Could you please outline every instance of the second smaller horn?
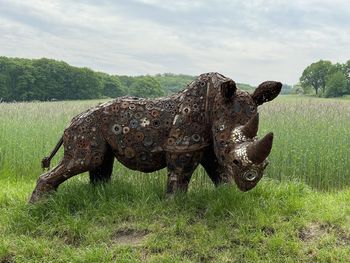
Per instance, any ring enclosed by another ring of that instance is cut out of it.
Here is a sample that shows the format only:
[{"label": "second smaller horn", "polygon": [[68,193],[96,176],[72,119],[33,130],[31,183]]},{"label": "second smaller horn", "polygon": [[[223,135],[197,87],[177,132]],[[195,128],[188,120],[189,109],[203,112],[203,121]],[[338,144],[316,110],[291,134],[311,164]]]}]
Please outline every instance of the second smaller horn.
[{"label": "second smaller horn", "polygon": [[259,123],[259,113],[257,113],[243,126],[242,130],[243,134],[248,138],[253,138],[257,135]]}]

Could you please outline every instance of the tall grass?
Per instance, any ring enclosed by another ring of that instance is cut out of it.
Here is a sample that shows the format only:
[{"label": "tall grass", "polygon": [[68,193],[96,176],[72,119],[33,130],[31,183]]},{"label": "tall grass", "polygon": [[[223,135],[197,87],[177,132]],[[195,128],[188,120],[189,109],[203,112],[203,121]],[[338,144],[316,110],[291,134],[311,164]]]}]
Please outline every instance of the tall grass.
[{"label": "tall grass", "polygon": [[284,180],[297,179],[319,189],[329,190],[333,188],[342,188],[350,185],[350,102],[348,101],[283,96],[278,99],[263,106],[261,110],[261,122],[260,135],[272,130],[275,134],[275,138],[273,148],[270,159],[271,163],[268,170],[268,175],[271,177]]},{"label": "tall grass", "polygon": [[[281,96],[277,99],[260,107],[261,117],[259,134],[262,135],[270,131],[274,132],[275,138],[272,152],[270,156],[271,163],[266,171],[268,177],[284,180],[300,180],[319,189],[341,188],[350,185],[350,101],[330,100],[300,97]],[[99,103],[96,101],[70,101],[68,102],[45,102],[0,104],[0,178],[11,178],[11,181],[22,180],[28,181],[36,178],[41,174],[40,160],[51,151],[71,118],[80,112]],[[125,180],[134,180],[136,175],[145,178],[146,175],[124,169],[120,164],[116,164],[114,174],[125,177]],[[194,178],[193,187],[197,185],[201,187],[211,185],[200,167]],[[53,162],[57,162],[62,154],[61,150]]]},{"label": "tall grass", "polygon": [[[197,170],[190,185],[190,192],[186,195],[179,195],[169,200],[164,197],[166,174],[165,170],[150,174],[145,174],[127,169],[116,162],[112,183],[95,187],[89,185],[86,174],[75,177],[65,182],[56,194],[46,202],[31,207],[26,202],[41,171],[40,164],[41,158],[50,152],[72,117],[90,106],[96,105],[98,101],[0,104],[0,262],[347,262],[350,257],[350,227],[349,214],[350,190],[335,192],[312,191],[305,184],[293,182],[299,180],[321,189],[341,188],[349,184],[349,124],[350,101],[325,100],[294,97],[280,97],[280,99],[262,106],[260,135],[272,130],[276,135],[267,175],[257,187],[248,193],[242,193],[234,187],[214,188],[201,167]],[[58,162],[62,154],[61,150],[52,165]],[[282,183],[266,177],[281,179]]]}]

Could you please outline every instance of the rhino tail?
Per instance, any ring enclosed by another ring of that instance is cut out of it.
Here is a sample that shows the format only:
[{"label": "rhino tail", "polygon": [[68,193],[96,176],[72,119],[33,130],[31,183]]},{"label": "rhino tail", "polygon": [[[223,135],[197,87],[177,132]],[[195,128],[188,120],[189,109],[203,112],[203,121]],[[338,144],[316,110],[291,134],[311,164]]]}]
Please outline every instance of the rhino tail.
[{"label": "rhino tail", "polygon": [[43,169],[51,167],[50,166],[51,159],[55,156],[55,155],[61,146],[62,146],[63,142],[63,135],[58,142],[55,147],[52,151],[49,156],[43,158],[41,162],[41,165]]}]

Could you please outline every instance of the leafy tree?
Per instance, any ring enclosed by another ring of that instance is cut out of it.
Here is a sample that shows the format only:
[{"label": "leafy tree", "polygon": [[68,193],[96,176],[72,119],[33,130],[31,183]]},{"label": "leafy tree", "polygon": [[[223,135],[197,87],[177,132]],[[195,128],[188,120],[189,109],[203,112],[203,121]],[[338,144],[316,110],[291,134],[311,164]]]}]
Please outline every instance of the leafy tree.
[{"label": "leafy tree", "polygon": [[8,81],[9,99],[14,100],[22,100],[33,99],[33,83],[34,81],[32,73],[30,69],[30,65],[26,61],[22,61],[19,59],[15,59],[12,61],[8,61],[5,73],[7,76]]},{"label": "leafy tree", "polygon": [[350,60],[348,60],[343,66],[344,71],[347,77],[350,77]]},{"label": "leafy tree", "polygon": [[101,80],[94,71],[87,68],[81,68],[73,67],[64,62],[57,61],[45,58],[32,60],[28,59],[0,57],[0,98],[5,101],[24,100],[40,100],[63,99],[87,99],[98,98],[102,96],[103,88],[103,84]]},{"label": "leafy tree", "polygon": [[136,77],[136,79],[131,85],[128,93],[133,96],[142,97],[157,97],[165,95],[164,91],[161,87],[158,81],[154,78],[150,76],[143,76],[139,77]]},{"label": "leafy tree", "polygon": [[175,93],[183,89],[188,84],[192,81],[193,81],[195,77],[190,75],[167,73],[163,73],[165,74],[156,74],[154,77],[160,84],[163,89],[165,90],[166,94],[170,94]]},{"label": "leafy tree", "polygon": [[130,89],[130,87],[136,79],[135,78],[135,77],[123,75],[122,76],[118,76],[121,83],[126,90],[126,91]]},{"label": "leafy tree", "polygon": [[345,75],[347,79],[347,93],[350,94],[350,60],[348,60],[343,66],[343,70]]},{"label": "leafy tree", "polygon": [[98,98],[102,96],[102,84],[99,78],[97,78],[92,70],[87,68],[75,68],[73,72],[72,83],[71,87],[70,88],[72,92],[71,93],[71,99],[91,99]]},{"label": "leafy tree", "polygon": [[292,86],[291,86],[287,84],[284,84],[282,85],[281,94],[291,94],[292,92]]},{"label": "leafy tree", "polygon": [[[0,101],[11,101],[20,100],[24,101],[37,100],[50,100],[55,99],[59,100],[90,99],[105,97],[115,97],[122,96],[127,94],[135,96],[146,97],[156,97],[171,94],[182,89],[196,77],[190,75],[166,73],[157,75],[153,77],[149,76],[137,76],[139,77],[110,75],[105,73],[92,71],[91,69],[74,67],[64,62],[46,58],[36,59],[29,59],[0,57]],[[255,89],[251,85],[237,83],[240,88],[251,91]]]},{"label": "leafy tree", "polygon": [[43,59],[33,60],[32,62],[35,79],[34,88],[37,99],[42,100],[49,100],[56,99],[60,100],[65,99],[71,99],[68,90],[70,86],[71,82],[71,77],[70,75],[72,70],[70,66],[66,63],[44,58]]},{"label": "leafy tree", "polygon": [[5,100],[10,97],[10,89],[9,84],[10,82],[8,72],[8,59],[4,57],[0,57],[0,101]]},{"label": "leafy tree", "polygon": [[304,94],[305,91],[304,90],[301,86],[300,83],[298,83],[294,85],[291,91],[291,94],[298,94],[296,95]]},{"label": "leafy tree", "polygon": [[256,87],[249,85],[250,84],[237,83],[238,88],[248,92],[251,93],[253,93],[256,88]]},{"label": "leafy tree", "polygon": [[320,60],[320,61],[313,63],[304,70],[300,79],[301,86],[305,89],[311,87],[315,90],[316,94],[318,94],[320,89],[323,92],[325,92],[326,82],[327,76],[330,72],[332,69],[333,64],[329,61]]},{"label": "leafy tree", "polygon": [[118,76],[114,75],[109,75],[105,73],[99,72],[97,74],[100,79],[101,83],[102,83],[103,95],[107,97],[114,98],[120,96],[122,96],[126,94],[126,89],[125,87],[120,80]]},{"label": "leafy tree", "polygon": [[338,71],[333,73],[327,78],[326,85],[325,97],[338,97],[343,95],[346,94],[347,90],[347,79],[343,72],[342,71]]}]

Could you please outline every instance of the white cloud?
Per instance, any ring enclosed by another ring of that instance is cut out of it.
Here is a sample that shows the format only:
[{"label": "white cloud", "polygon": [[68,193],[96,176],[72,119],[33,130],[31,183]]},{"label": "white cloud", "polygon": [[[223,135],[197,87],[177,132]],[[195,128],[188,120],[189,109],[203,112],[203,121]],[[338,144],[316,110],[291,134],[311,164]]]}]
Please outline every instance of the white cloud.
[{"label": "white cloud", "polygon": [[316,0],[305,1],[297,0],[292,2],[275,0],[263,1],[183,1],[138,0],[130,1],[91,0],[87,1],[0,0],[0,55],[24,57],[48,57],[66,61],[76,66],[87,66],[94,69],[116,74],[151,74],[165,72],[196,74],[209,71],[219,71],[241,82],[256,84],[267,79],[274,79],[290,83],[295,83],[306,66],[320,58],[343,62],[350,58],[350,22],[348,18],[350,2],[337,0],[332,2]]}]

